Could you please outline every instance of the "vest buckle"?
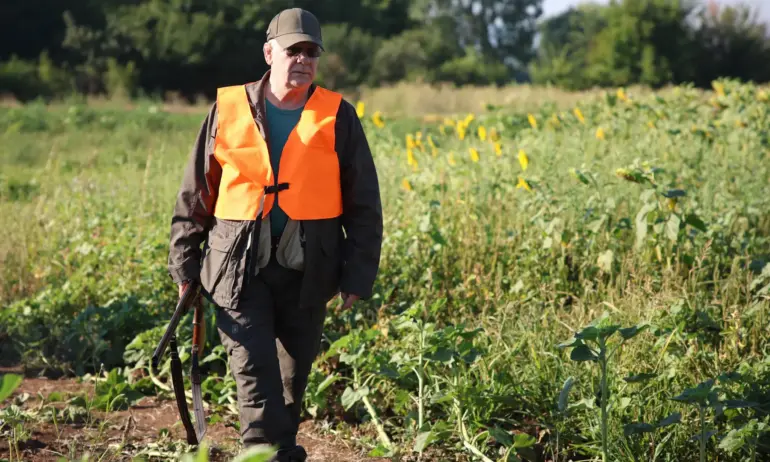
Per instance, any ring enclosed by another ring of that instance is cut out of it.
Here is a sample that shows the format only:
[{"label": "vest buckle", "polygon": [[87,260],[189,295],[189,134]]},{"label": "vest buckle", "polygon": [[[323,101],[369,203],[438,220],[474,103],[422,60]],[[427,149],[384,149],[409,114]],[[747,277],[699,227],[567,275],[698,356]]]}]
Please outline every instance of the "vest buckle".
[{"label": "vest buckle", "polygon": [[266,186],[264,189],[265,194],[274,194],[280,191],[284,190],[289,189],[289,183],[278,183],[280,184]]}]

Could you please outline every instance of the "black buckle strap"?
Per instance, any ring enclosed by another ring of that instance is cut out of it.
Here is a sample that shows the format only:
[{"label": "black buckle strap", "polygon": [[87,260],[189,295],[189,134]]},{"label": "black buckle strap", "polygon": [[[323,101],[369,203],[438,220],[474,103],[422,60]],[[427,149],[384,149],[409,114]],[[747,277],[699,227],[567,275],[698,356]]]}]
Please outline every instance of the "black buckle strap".
[{"label": "black buckle strap", "polygon": [[281,184],[266,186],[264,189],[265,194],[273,194],[284,190],[289,189],[289,183],[279,183]]}]

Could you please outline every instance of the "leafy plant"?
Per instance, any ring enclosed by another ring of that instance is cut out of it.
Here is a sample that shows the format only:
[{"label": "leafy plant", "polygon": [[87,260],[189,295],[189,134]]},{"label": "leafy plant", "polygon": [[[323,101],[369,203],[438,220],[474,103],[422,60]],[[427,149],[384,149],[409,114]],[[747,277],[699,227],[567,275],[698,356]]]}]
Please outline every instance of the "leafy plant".
[{"label": "leafy plant", "polygon": [[[609,361],[623,344],[650,326],[646,324],[623,328],[618,324],[613,324],[607,312],[590,324],[574,334],[571,341],[560,344],[558,348],[572,348],[569,359],[579,362],[597,362],[600,369],[600,389],[599,396],[601,415],[601,446],[602,457],[604,461],[608,460],[609,454],[609,443],[607,433],[609,424],[607,411],[610,399],[610,372],[608,368]],[[611,344],[610,339],[615,333],[619,333],[620,341]]]}]

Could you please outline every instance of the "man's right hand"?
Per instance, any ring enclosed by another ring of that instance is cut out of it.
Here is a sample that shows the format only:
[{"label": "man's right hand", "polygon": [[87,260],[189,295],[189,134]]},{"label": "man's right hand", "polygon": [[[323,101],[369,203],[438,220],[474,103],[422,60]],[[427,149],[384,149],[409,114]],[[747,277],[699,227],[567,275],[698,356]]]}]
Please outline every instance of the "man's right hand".
[{"label": "man's right hand", "polygon": [[185,281],[178,285],[178,296],[180,301],[185,291],[189,285],[190,281]]}]

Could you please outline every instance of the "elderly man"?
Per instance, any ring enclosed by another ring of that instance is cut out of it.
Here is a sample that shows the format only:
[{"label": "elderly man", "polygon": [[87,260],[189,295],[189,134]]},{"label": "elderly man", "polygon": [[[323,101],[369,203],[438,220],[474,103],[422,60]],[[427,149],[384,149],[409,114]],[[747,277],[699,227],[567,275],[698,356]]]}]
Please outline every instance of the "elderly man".
[{"label": "elderly man", "polygon": [[382,214],[377,173],[365,134],[353,106],[339,95],[313,83],[323,46],[320,25],[312,13],[296,8],[282,11],[270,21],[263,53],[270,68],[260,81],[217,89],[217,98],[201,128],[185,170],[172,218],[168,269],[181,295],[191,280],[201,281],[201,293],[217,307],[217,328],[236,383],[243,446],[272,445],[280,448],[276,461],[304,461],[307,453],[296,441],[302,402],[311,366],[318,353],[328,302],[340,293],[345,310],[357,300],[370,298],[380,259],[382,236]]}]

